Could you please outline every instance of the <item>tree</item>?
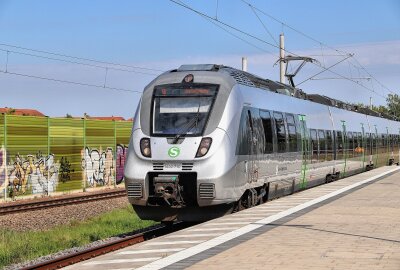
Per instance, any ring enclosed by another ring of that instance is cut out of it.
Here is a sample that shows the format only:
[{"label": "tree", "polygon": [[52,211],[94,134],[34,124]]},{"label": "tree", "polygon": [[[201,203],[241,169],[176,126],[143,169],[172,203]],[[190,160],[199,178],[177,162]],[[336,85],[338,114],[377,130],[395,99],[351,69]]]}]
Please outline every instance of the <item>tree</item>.
[{"label": "tree", "polygon": [[16,110],[12,108],[8,108],[7,112],[5,113],[8,115],[14,115],[16,111]]},{"label": "tree", "polygon": [[376,106],[373,105],[372,108],[372,110],[382,113],[384,113],[388,114],[389,112],[388,108],[385,106],[384,105]]},{"label": "tree", "polygon": [[66,118],[73,118],[72,115],[71,115],[67,113],[66,116]]},{"label": "tree", "polygon": [[387,102],[387,107],[388,113],[400,118],[400,96],[396,94],[389,94],[386,100]]}]

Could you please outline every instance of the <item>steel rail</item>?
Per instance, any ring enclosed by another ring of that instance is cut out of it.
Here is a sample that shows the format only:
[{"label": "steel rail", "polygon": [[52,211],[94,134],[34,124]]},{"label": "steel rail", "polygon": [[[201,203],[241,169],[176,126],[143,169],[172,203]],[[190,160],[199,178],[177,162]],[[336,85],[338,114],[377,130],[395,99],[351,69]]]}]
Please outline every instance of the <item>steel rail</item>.
[{"label": "steel rail", "polygon": [[101,200],[126,196],[126,190],[115,190],[113,191],[105,192],[83,195],[67,197],[34,201],[18,203],[14,203],[10,204],[0,205],[0,215],[2,215],[14,213],[31,210],[36,210],[68,205],[70,204],[83,203],[99,200]]},{"label": "steel rail", "polygon": [[136,234],[123,236],[122,238],[115,240],[96,246],[88,248],[78,252],[66,255],[60,256],[50,260],[27,266],[20,268],[24,270],[41,269],[57,269],[71,265],[101,255],[139,243],[140,243],[152,238],[157,237],[180,230],[188,227],[192,225],[191,223],[177,222],[169,226],[165,225],[159,225],[153,226],[147,230]]}]

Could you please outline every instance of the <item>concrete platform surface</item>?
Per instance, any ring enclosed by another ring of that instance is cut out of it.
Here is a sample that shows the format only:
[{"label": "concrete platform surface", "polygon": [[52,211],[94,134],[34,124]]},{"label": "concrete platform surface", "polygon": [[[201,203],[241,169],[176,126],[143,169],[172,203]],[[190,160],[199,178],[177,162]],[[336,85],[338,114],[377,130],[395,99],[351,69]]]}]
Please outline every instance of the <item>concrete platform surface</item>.
[{"label": "concrete platform surface", "polygon": [[67,267],[69,269],[186,269],[340,269],[393,269],[400,270],[400,167],[391,166],[378,168],[371,171],[310,189],[223,217],[110,253]]},{"label": "concrete platform surface", "polygon": [[283,224],[265,225],[272,229],[254,238],[193,265],[190,269],[282,269],[387,269],[400,270],[400,173],[397,173],[370,185]]}]

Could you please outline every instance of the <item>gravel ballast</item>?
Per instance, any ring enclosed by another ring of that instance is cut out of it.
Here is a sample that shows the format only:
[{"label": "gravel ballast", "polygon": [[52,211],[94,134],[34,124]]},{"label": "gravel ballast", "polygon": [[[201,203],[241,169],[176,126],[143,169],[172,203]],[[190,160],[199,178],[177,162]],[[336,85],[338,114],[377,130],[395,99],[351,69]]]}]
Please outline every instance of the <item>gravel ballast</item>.
[{"label": "gravel ballast", "polygon": [[50,208],[10,214],[0,216],[0,227],[19,231],[46,230],[59,225],[69,224],[70,222],[77,221],[82,221],[87,219],[115,209],[125,207],[129,204],[126,197],[120,197],[116,198],[113,198],[96,201],[74,204]]}]

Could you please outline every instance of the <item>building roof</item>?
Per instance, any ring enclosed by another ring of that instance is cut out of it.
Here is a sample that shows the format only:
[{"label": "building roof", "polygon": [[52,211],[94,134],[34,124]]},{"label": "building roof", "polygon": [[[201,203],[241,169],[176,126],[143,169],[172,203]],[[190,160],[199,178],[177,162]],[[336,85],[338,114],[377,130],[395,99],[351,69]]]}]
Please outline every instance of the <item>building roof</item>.
[{"label": "building roof", "polygon": [[125,119],[123,117],[119,116],[106,116],[102,117],[94,116],[91,116],[87,117],[87,119],[91,119],[104,120],[110,120],[121,121],[125,121]]},{"label": "building roof", "polygon": [[0,108],[0,113],[6,113],[14,115],[34,116],[41,116],[43,117],[46,116],[42,113],[36,110],[32,109],[24,109],[10,108],[6,107],[4,108]]}]

